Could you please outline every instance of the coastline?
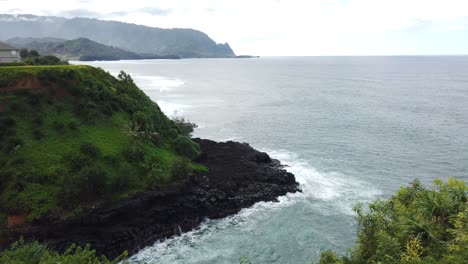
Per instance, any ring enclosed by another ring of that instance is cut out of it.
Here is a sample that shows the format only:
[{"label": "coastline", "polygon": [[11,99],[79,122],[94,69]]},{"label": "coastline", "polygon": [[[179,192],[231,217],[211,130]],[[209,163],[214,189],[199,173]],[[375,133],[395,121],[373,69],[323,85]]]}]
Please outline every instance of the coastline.
[{"label": "coastline", "polygon": [[268,154],[255,150],[246,143],[228,142],[219,143],[204,139],[195,139],[202,149],[202,153],[195,161],[208,167],[208,172],[194,174],[188,179],[154,190],[146,191],[112,205],[101,207],[72,218],[55,220],[51,219],[38,222],[25,226],[10,228],[5,230],[6,244],[13,242],[23,235],[25,239],[37,239],[48,244],[50,248],[63,251],[73,244],[84,245],[88,244],[100,254],[113,258],[126,251],[131,255],[156,242],[192,230],[200,225],[206,218],[217,219],[232,215],[260,201],[276,201],[278,197],[290,192],[296,192],[300,190],[293,174],[285,171],[279,161],[271,159]]}]

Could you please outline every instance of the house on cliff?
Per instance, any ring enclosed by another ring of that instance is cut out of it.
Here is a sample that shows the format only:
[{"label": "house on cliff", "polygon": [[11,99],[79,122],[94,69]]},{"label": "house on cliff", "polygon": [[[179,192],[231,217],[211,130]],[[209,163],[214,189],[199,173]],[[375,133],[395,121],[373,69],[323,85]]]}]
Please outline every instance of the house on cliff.
[{"label": "house on cliff", "polygon": [[20,60],[20,49],[16,48],[5,43],[0,42],[0,63],[6,63],[19,62]]}]

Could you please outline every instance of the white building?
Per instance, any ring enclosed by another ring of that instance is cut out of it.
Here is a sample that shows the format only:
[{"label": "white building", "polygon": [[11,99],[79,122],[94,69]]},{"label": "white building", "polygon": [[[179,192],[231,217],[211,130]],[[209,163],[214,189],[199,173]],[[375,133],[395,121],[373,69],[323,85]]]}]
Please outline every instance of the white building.
[{"label": "white building", "polygon": [[4,63],[19,62],[20,60],[20,49],[14,47],[4,43],[0,42],[0,63]]}]

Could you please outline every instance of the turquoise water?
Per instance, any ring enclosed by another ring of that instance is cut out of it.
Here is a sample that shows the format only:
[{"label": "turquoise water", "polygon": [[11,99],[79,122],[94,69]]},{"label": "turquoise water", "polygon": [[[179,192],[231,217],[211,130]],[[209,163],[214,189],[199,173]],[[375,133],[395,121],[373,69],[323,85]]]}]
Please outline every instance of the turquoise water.
[{"label": "turquoise water", "polygon": [[358,202],[368,202],[380,197],[388,197],[400,186],[417,177],[427,184],[436,178],[445,179],[452,176],[468,180],[468,65],[468,57],[317,57],[295,58],[224,59],[162,60],[107,62],[90,62],[115,74],[122,69],[132,75],[137,83],[169,116],[183,116],[200,125],[194,135],[221,141],[230,140],[246,142],[282,161],[301,183],[303,193],[281,197],[279,203],[259,203],[234,216],[219,220],[208,220],[197,230],[156,244],[143,250],[132,258],[133,263],[237,263],[240,257],[246,256],[254,263],[309,263],[318,258],[320,250],[331,249],[343,252],[355,242],[355,225],[352,207]]}]

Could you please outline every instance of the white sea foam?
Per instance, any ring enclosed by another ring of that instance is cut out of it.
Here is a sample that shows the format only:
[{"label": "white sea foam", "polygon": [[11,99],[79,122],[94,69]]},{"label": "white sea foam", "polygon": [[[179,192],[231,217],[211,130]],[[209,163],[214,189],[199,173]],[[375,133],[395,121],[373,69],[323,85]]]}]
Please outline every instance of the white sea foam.
[{"label": "white sea foam", "polygon": [[381,195],[382,191],[371,185],[371,184],[343,174],[338,172],[326,172],[318,170],[309,164],[306,160],[299,158],[297,154],[286,150],[266,150],[265,151],[269,153],[271,157],[280,160],[283,164],[287,165],[286,170],[294,174],[302,189],[302,193],[296,195],[306,199],[319,200],[332,205],[335,210],[339,210],[342,214],[353,215],[352,209],[356,202],[368,202],[372,200],[377,196]]},{"label": "white sea foam", "polygon": [[214,250],[205,251],[197,245],[216,243],[218,238],[240,230],[244,232],[253,232],[259,224],[285,208],[300,202],[313,206],[319,204],[324,207],[317,212],[324,215],[337,214],[352,215],[352,206],[358,201],[369,201],[382,193],[369,184],[343,175],[335,172],[321,172],[309,165],[307,161],[299,158],[297,154],[283,150],[263,150],[268,152],[272,157],[279,160],[286,165],[285,169],[294,174],[303,192],[291,193],[278,198],[278,202],[259,202],[248,208],[242,209],[238,214],[217,220],[206,220],[197,229],[155,244],[144,249],[130,259],[130,263],[158,263],[162,261],[166,263],[180,263],[182,256],[192,256],[191,260],[196,258],[196,263],[207,263],[221,255],[223,248],[218,248]]},{"label": "white sea foam", "polygon": [[220,142],[233,141],[238,141],[242,139],[243,138],[238,136],[235,136],[231,137],[223,138],[219,140]]},{"label": "white sea foam", "polygon": [[[140,75],[130,72],[128,72],[134,80],[138,87],[139,87],[143,90],[158,90],[161,92],[168,92],[175,88],[180,86],[185,85],[185,82],[179,79],[171,78],[163,76],[154,76]],[[109,71],[110,74],[117,78],[120,73],[120,71]]]},{"label": "white sea foam", "polygon": [[149,76],[135,75],[135,80],[136,84],[142,88],[144,90],[158,90],[161,92],[166,92],[170,91],[174,88],[181,86],[185,84],[182,80],[176,79],[160,76]]},{"label": "white sea foam", "polygon": [[187,109],[193,107],[193,106],[185,104],[181,104],[162,100],[158,100],[157,103],[161,109],[167,116],[172,117],[182,116]]}]

